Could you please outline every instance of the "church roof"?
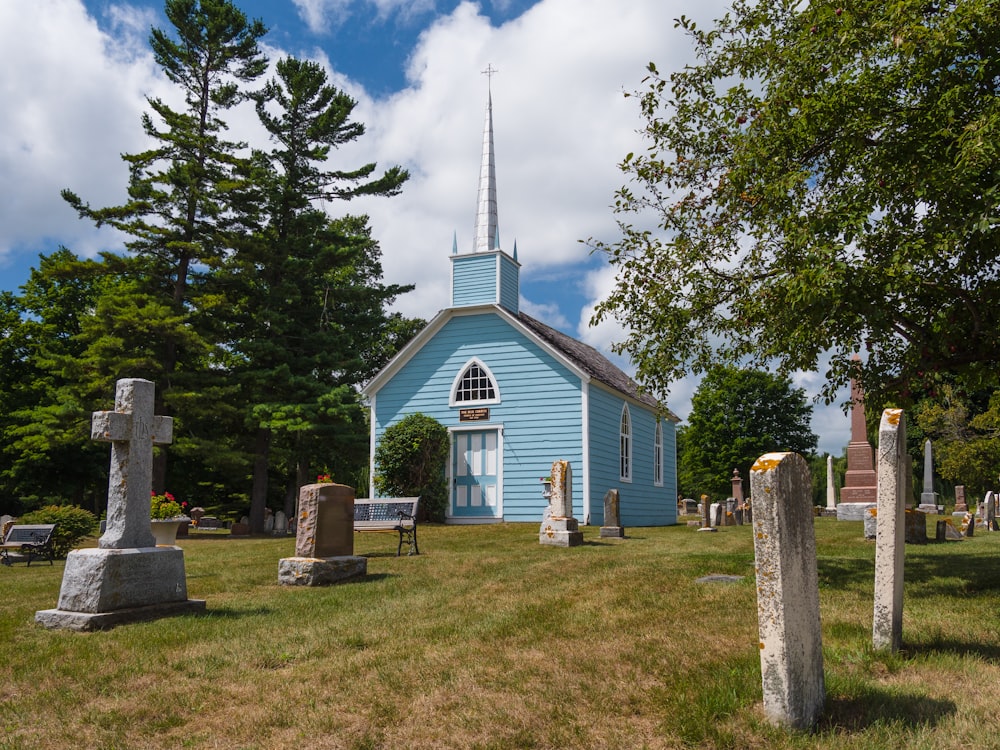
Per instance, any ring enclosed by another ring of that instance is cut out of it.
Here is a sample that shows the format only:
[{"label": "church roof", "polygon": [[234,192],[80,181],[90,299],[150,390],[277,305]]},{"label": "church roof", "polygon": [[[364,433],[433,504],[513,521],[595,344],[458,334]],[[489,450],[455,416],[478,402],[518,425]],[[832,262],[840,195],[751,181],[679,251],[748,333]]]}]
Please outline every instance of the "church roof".
[{"label": "church roof", "polygon": [[565,334],[539,321],[520,311],[516,316],[519,322],[593,378],[624,395],[637,401],[653,409],[663,408],[669,418],[675,421],[680,421],[678,417],[660,405],[658,400],[640,389],[637,383],[596,349]]}]

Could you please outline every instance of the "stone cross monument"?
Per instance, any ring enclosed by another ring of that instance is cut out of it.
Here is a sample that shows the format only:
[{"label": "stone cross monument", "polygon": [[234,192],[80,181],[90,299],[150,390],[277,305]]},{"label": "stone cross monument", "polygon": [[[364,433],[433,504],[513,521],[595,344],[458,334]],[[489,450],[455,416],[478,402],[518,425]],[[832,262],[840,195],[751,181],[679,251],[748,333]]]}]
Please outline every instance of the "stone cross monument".
[{"label": "stone cross monument", "polygon": [[172,417],[154,416],[154,383],[138,379],[124,379],[117,382],[115,410],[94,412],[92,422],[92,439],[112,443],[108,493],[107,528],[97,544],[101,549],[120,549],[156,546],[150,527],[150,505],[153,446],[172,443]]},{"label": "stone cross monument", "polygon": [[92,438],[112,443],[109,483],[107,529],[96,548],[72,550],[67,556],[57,609],[37,611],[35,621],[48,627],[85,631],[106,628],[128,622],[152,619],[179,613],[205,611],[204,600],[188,600],[182,548],[174,546],[156,546],[150,527],[150,501],[153,445],[172,442],[172,419],[153,415],[154,383],[141,379],[122,379],[116,385],[115,410],[94,412],[92,426]]}]

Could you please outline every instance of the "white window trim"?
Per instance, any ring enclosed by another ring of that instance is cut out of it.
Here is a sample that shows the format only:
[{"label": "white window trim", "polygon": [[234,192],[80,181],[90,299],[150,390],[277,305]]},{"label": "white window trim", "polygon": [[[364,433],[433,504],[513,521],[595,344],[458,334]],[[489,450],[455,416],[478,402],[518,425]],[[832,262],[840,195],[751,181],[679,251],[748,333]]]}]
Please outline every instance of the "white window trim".
[{"label": "white window trim", "polygon": [[623,406],[619,424],[619,443],[620,453],[619,457],[620,481],[628,483],[632,482],[634,473],[633,460],[633,438],[634,432],[630,413],[627,402]]},{"label": "white window trim", "polygon": [[[501,396],[498,381],[490,369],[477,357],[473,357],[466,362],[459,370],[452,384],[449,396],[449,406],[454,407],[466,407],[488,405],[501,403]],[[461,381],[465,374],[472,365],[476,365],[485,373],[492,383],[495,395],[494,399],[484,399],[468,401],[457,401],[456,396]]]},{"label": "white window trim", "polygon": [[654,433],[654,455],[653,460],[654,472],[654,486],[660,487],[664,486],[664,461],[663,438],[662,421],[657,417]]}]

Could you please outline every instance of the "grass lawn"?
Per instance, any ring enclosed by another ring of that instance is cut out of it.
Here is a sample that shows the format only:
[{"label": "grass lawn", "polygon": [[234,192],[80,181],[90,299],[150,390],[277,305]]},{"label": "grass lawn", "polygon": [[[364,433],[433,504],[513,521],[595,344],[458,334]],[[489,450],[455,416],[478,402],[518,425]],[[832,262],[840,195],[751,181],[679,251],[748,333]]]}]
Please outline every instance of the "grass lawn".
[{"label": "grass lawn", "polygon": [[[819,518],[816,523],[827,699],[822,723],[813,735],[773,729],[762,717],[751,527],[733,527],[702,535],[686,527],[629,529],[626,540],[600,540],[596,528],[585,528],[585,546],[569,549],[540,546],[535,524],[420,528],[421,556],[394,558],[396,540],[388,534],[356,535],[356,553],[370,557],[366,579],[324,588],[281,587],[277,582],[278,559],[293,555],[293,538],[183,539],[190,597],[207,599],[208,614],[120,626],[108,632],[49,631],[33,624],[34,611],[56,607],[64,562],[0,569],[0,748],[471,748],[1000,748],[1000,534],[981,533],[963,542],[906,547],[903,652],[894,656],[871,652],[874,544],[862,539],[862,524]],[[745,576],[737,583],[698,583],[695,579],[711,573]]]}]

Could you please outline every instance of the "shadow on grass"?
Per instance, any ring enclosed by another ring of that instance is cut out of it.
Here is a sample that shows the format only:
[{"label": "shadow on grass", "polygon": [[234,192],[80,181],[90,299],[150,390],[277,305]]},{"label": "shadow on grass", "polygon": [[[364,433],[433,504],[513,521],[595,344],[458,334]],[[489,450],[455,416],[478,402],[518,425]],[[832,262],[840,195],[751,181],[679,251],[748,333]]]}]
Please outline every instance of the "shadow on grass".
[{"label": "shadow on grass", "polygon": [[234,620],[249,617],[254,617],[271,615],[275,610],[269,607],[238,608],[222,606],[224,607],[212,607],[193,615],[196,618],[215,619],[230,619]]},{"label": "shadow on grass", "polygon": [[861,731],[873,726],[893,724],[911,727],[932,727],[958,712],[955,701],[935,699],[920,695],[903,695],[874,687],[866,687],[861,694],[856,696],[827,698],[825,709],[817,727],[820,732],[851,731]]},{"label": "shadow on grass", "polygon": [[905,641],[905,629],[904,631],[904,643],[902,649],[903,654],[907,657],[912,657],[943,654],[960,657],[974,657],[995,664],[1000,663],[1000,645],[978,642],[960,642],[953,640],[947,640],[943,637],[936,637],[925,643],[909,643]]},{"label": "shadow on grass", "polygon": [[394,558],[398,557],[402,559],[410,557],[415,558],[423,557],[427,554],[425,553],[411,555],[403,554],[398,555],[393,551],[388,551],[384,552],[368,552],[359,556],[371,559],[376,558]]},{"label": "shadow on grass", "polygon": [[[993,596],[1000,587],[1000,567],[994,564],[995,548],[981,549],[977,555],[974,549],[968,552],[940,554],[941,545],[930,545],[912,550],[908,546],[904,570],[905,583],[920,584],[920,595],[929,597],[948,596],[965,599],[969,597],[983,594]],[[956,579],[962,582],[956,586]]]}]

